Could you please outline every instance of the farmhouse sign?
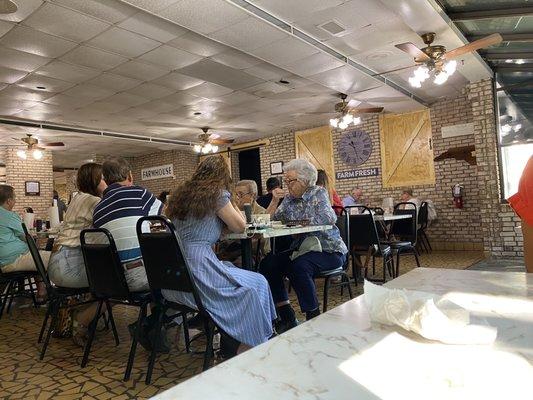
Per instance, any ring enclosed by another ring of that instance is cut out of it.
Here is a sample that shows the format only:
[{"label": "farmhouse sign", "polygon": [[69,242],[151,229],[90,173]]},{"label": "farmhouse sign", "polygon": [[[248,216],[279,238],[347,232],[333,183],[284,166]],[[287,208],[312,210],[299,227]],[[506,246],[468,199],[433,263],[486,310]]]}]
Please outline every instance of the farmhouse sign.
[{"label": "farmhouse sign", "polygon": [[173,164],[164,165],[147,168],[141,170],[141,180],[148,180],[159,179],[163,178],[174,177],[173,168]]},{"label": "farmhouse sign", "polygon": [[336,178],[337,180],[348,179],[358,178],[372,176],[376,176],[380,173],[378,168],[368,168],[366,169],[360,169],[345,171],[341,171],[336,173]]}]

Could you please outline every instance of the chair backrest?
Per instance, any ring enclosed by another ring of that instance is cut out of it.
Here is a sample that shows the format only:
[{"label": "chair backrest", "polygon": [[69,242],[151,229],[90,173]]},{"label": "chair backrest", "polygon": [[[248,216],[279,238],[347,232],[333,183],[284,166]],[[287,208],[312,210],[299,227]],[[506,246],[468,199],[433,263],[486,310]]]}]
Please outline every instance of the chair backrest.
[{"label": "chair backrest", "polygon": [[[365,206],[350,206],[346,208],[347,214],[349,214],[349,222],[350,246],[356,249],[365,250],[369,248],[368,247],[381,244],[380,243],[373,215],[370,209]],[[354,214],[350,213],[350,209],[357,209],[360,213]]]},{"label": "chair backrest", "polygon": [[126,280],[123,267],[119,257],[115,242],[111,234],[107,229],[101,228],[83,229],[80,234],[81,249],[83,256],[90,289],[92,294],[97,298],[110,298],[120,300],[129,300],[131,296]]},{"label": "chair backrest", "polygon": [[[164,216],[146,216],[139,219],[136,227],[137,235],[145,267],[149,285],[155,298],[162,289],[173,290],[192,294],[195,300],[197,307],[200,312],[205,314],[206,312],[193,279],[190,267],[182,251],[183,246],[180,238],[172,222]],[[152,224],[159,224],[163,229],[156,231],[142,228]]]},{"label": "chair backrest", "polygon": [[426,201],[422,202],[419,209],[418,222],[420,224],[420,228],[425,229],[427,228],[428,220],[428,204]]},{"label": "chair backrest", "polygon": [[370,208],[373,210],[376,215],[384,215],[384,209],[380,207],[372,207],[374,208]]},{"label": "chair backrest", "polygon": [[[335,224],[339,230],[342,239],[348,249],[350,249],[351,245],[350,236],[350,217],[346,209],[342,207],[336,206],[338,214],[336,224]],[[345,262],[345,266],[349,265],[348,264],[348,256]]]},{"label": "chair backrest", "polygon": [[45,285],[47,293],[50,298],[53,291],[53,287],[48,277],[44,263],[41,257],[37,246],[33,237],[28,231],[26,225],[22,222],[22,226],[27,244],[37,270],[42,280]]},{"label": "chair backrest", "polygon": [[393,221],[391,226],[390,233],[401,238],[403,240],[409,241],[415,245],[417,240],[417,211],[416,204],[411,202],[401,202],[395,205],[393,215],[408,215],[412,217]]}]

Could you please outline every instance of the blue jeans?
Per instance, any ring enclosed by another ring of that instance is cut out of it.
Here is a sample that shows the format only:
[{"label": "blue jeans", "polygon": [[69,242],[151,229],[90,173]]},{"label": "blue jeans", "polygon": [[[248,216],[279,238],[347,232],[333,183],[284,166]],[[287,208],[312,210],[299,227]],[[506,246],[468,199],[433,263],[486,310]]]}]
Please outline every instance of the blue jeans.
[{"label": "blue jeans", "polygon": [[289,257],[292,252],[289,251],[276,254],[270,254],[262,261],[259,269],[260,273],[264,275],[269,283],[274,302],[277,303],[288,300],[288,294],[284,284],[284,276],[288,277],[297,296],[302,312],[312,311],[318,308],[319,306],[314,279],[319,273],[341,267],[345,261],[346,256],[340,253],[316,252],[309,252],[291,261]]}]

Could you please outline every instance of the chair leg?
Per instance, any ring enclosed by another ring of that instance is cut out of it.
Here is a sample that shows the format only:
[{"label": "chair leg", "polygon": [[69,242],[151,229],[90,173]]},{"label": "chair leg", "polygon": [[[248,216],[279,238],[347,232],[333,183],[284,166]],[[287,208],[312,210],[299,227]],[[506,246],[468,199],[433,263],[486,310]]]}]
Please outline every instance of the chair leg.
[{"label": "chair leg", "polygon": [[324,281],[323,298],[323,312],[327,312],[328,295],[330,284],[330,276],[326,276]]},{"label": "chair leg", "polygon": [[343,277],[341,278],[346,280],[346,284],[348,289],[349,297],[351,299],[353,299],[353,294],[348,275],[345,273],[341,276]]},{"label": "chair leg", "polygon": [[372,274],[374,277],[375,273],[375,256],[372,256]]},{"label": "chair leg", "polygon": [[10,280],[7,284],[5,289],[4,292],[1,297],[0,314],[0,319],[2,316],[7,302],[8,302],[10,291],[11,293],[11,288],[14,282],[13,280]]},{"label": "chair leg", "polygon": [[51,322],[49,326],[45,340],[42,347],[39,359],[43,360],[45,354],[50,340],[51,335],[57,323],[58,315],[60,308],[60,300],[56,298],[50,306],[50,313],[52,317]]},{"label": "chair leg", "polygon": [[141,330],[142,326],[142,322],[146,315],[148,303],[143,303],[140,308],[136,328],[136,332],[132,340],[128,361],[125,373],[123,380],[128,381],[130,377],[132,369],[136,351],[138,336]]},{"label": "chair leg", "polygon": [[[34,283],[32,283],[32,278],[35,283],[35,278],[29,277],[28,279],[28,283],[29,289],[34,306],[34,308],[38,308],[37,300],[36,299],[35,292],[36,288],[34,288]],[[35,284],[36,286],[36,283]]]},{"label": "chair leg", "polygon": [[209,321],[205,321],[204,325],[205,329],[206,339],[206,346],[204,355],[203,370],[204,371],[205,371],[209,368],[211,359],[213,354],[213,344],[214,328],[210,322]]},{"label": "chair leg", "polygon": [[11,289],[8,303],[6,313],[9,314],[10,312],[13,299],[14,298],[16,293],[19,288],[19,283],[18,281],[14,281],[12,287],[11,285]]},{"label": "chair leg", "polygon": [[83,369],[87,364],[90,351],[95,334],[97,325],[102,311],[102,307],[104,300],[99,300],[97,310],[93,319],[89,325],[88,338],[87,342],[85,346],[83,357],[82,359],[81,366]]},{"label": "chair leg", "polygon": [[416,263],[418,268],[420,268],[419,255],[417,250],[413,246],[413,251]]},{"label": "chair leg", "polygon": [[109,322],[111,326],[114,337],[116,346],[118,346],[120,342],[113,315],[112,308],[108,300],[105,301],[106,305],[107,313]]},{"label": "chair leg", "polygon": [[189,353],[190,353],[190,339],[189,330],[187,313],[184,312],[182,315],[183,320],[183,324],[184,336],[186,352]]},{"label": "chair leg", "polygon": [[397,250],[396,261],[396,274],[397,278],[399,276],[400,266],[400,252],[401,251]]},{"label": "chair leg", "polygon": [[425,233],[426,232],[423,232],[423,236],[426,241],[430,251],[432,252],[432,248],[428,237]]},{"label": "chair leg", "polygon": [[166,307],[163,307],[158,316],[155,328],[155,336],[154,340],[152,344],[152,350],[149,358],[149,362],[146,376],[145,380],[145,384],[150,384],[157,351],[158,346],[161,333],[162,321],[166,311]]},{"label": "chair leg", "polygon": [[48,320],[51,313],[51,303],[49,303],[46,311],[45,318],[44,318],[40,332],[37,343],[41,343]]},{"label": "chair leg", "polygon": [[385,257],[382,257],[383,273],[383,283],[387,282],[386,281],[386,274],[388,265]]}]

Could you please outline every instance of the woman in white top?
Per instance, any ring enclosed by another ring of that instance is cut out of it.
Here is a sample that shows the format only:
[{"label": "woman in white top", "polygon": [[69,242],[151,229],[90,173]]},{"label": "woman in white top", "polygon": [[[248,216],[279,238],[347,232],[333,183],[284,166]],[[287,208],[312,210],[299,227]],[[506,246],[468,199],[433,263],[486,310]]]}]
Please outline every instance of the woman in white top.
[{"label": "woman in white top", "polygon": [[[93,213],[94,209],[101,199],[101,195],[107,186],[102,177],[102,168],[100,164],[90,163],[80,166],[77,175],[77,185],[79,192],[71,201],[68,208],[50,259],[48,269],[49,278],[55,284],[62,287],[77,288],[88,287],[88,281],[81,249],[80,238],[80,233],[83,229],[90,228],[93,223]],[[94,308],[90,307],[77,314],[75,323],[80,329],[80,334],[74,334],[75,343],[83,344],[83,340],[76,341],[77,337],[84,337],[86,329],[94,315]]]}]

